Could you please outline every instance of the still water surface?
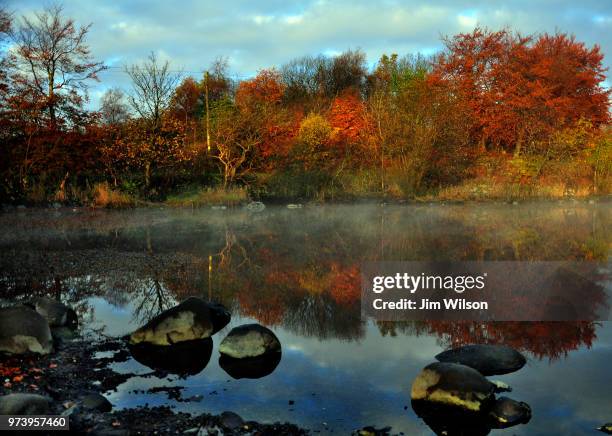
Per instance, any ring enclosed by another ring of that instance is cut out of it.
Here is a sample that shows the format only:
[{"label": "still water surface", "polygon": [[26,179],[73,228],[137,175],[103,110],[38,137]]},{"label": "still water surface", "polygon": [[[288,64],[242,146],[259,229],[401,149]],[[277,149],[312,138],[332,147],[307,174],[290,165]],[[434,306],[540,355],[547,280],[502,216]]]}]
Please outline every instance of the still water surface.
[{"label": "still water surface", "polygon": [[[214,346],[210,360],[203,370],[194,376],[150,377],[151,369],[133,359],[113,365],[116,371],[137,374],[107,396],[116,408],[168,404],[181,411],[218,413],[229,409],[248,419],[263,421],[290,421],[314,430],[344,434],[365,425],[387,426],[410,435],[432,434],[410,406],[410,387],[415,375],[441,351],[455,344],[482,342],[505,343],[525,352],[529,363],[517,373],[496,377],[512,386],[511,398],[529,403],[534,416],[528,424],[491,432],[498,435],[595,434],[594,428],[612,419],[612,323],[378,323],[360,318],[359,264],[366,260],[608,260],[612,245],[612,203],[589,204],[569,202],[517,205],[504,204],[396,206],[362,205],[309,206],[293,211],[277,205],[256,214],[242,209],[193,211],[153,209],[113,212],[63,209],[14,212],[0,215],[0,295],[12,300],[49,292],[78,308],[86,330],[113,336],[124,336],[161,311],[192,295],[221,302],[232,311],[232,323],[213,337]],[[247,322],[258,322],[271,328],[282,342],[282,360],[270,375],[257,379],[233,379],[218,365],[218,343],[231,328]],[[142,393],[154,387],[181,387],[179,398],[169,398],[168,392]]]}]

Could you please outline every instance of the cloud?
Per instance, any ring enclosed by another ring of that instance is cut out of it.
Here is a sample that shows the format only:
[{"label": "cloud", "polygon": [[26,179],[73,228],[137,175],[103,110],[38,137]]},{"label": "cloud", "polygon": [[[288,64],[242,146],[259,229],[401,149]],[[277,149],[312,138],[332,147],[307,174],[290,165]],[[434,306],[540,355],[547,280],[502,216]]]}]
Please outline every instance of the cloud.
[{"label": "cloud", "polygon": [[[568,0],[553,1],[509,0],[501,4],[484,0],[395,1],[303,0],[294,3],[281,0],[205,2],[186,0],[177,5],[170,2],[135,0],[128,2],[101,2],[94,0],[64,0],[64,12],[84,24],[93,22],[88,41],[95,57],[115,66],[138,62],[154,51],[170,59],[175,68],[192,72],[203,71],[217,56],[228,56],[231,70],[239,77],[251,76],[262,68],[279,66],[291,59],[308,54],[335,53],[351,48],[362,48],[372,64],[384,53],[433,53],[442,47],[440,36],[469,31],[477,24],[494,28],[509,27],[524,33],[565,31],[590,45],[601,44],[608,66],[612,48],[612,2],[584,0],[579,3]],[[46,0],[8,0],[8,7],[18,15],[30,14],[46,5]],[[129,87],[127,78],[117,67],[103,74],[101,88],[114,86]]]}]

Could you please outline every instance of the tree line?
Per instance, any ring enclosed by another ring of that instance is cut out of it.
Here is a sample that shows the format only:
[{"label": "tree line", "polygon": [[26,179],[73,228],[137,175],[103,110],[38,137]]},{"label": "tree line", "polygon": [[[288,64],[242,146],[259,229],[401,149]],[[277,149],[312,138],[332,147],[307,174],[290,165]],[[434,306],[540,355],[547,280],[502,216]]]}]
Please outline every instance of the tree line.
[{"label": "tree line", "polygon": [[564,194],[581,189],[589,193],[608,193],[612,184],[612,156],[610,134],[610,92],[604,85],[606,71],[600,46],[589,47],[566,33],[523,35],[510,29],[494,30],[477,27],[471,32],[443,38],[444,50],[428,58],[418,55],[383,55],[371,69],[362,50],[348,50],[337,56],[304,56],[276,68],[260,70],[253,79],[232,80],[226,59],[218,58],[201,78],[184,77],[167,61],[162,61],[152,52],[144,62],[123,67],[132,84],[126,91],[115,87],[105,91],[98,110],[87,109],[88,89],[107,67],[95,58],[86,41],[92,24],[81,26],[63,13],[61,6],[50,6],[30,17],[15,18],[5,10],[0,11],[0,37],[5,48],[0,63],[0,198],[5,202],[89,202],[96,185],[144,199],[160,200],[189,187],[247,187],[252,196],[320,199],[383,196],[405,198],[443,192],[451,196],[457,186],[475,190],[514,189],[538,194],[537,187],[555,186]]}]

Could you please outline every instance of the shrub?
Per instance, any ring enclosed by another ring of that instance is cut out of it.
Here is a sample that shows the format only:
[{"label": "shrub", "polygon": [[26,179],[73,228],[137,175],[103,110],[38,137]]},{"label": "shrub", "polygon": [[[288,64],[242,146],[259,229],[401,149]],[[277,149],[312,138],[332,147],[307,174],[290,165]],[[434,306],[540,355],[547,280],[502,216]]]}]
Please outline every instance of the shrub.
[{"label": "shrub", "polygon": [[97,207],[102,207],[117,208],[130,207],[135,205],[134,199],[127,194],[111,188],[107,182],[95,184],[92,191],[93,195],[93,205]]},{"label": "shrub", "polygon": [[222,205],[233,206],[248,202],[249,198],[247,187],[230,187],[228,188],[216,187],[214,188],[195,188],[173,196],[168,197],[166,204],[173,207],[198,207],[210,205]]}]

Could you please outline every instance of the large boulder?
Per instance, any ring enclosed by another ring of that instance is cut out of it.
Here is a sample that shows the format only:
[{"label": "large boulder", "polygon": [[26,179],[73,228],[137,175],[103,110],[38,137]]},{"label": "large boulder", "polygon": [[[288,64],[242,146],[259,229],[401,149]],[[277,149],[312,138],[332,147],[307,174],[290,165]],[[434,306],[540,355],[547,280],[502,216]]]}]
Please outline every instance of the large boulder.
[{"label": "large boulder", "polygon": [[130,336],[130,344],[134,345],[143,343],[147,344],[165,346],[176,344],[182,342],[208,338],[228,324],[230,319],[230,314],[222,305],[207,302],[199,298],[191,297],[176,306],[163,312],[152,319],[145,325],[134,332]]},{"label": "large boulder", "polygon": [[46,319],[50,327],[65,327],[76,328],[78,322],[78,318],[76,313],[73,309],[50,297],[45,296],[43,297],[39,297],[33,300],[32,304],[35,310]]},{"label": "large boulder", "polygon": [[50,403],[49,399],[41,395],[20,393],[14,393],[0,397],[0,415],[45,415],[50,413]]},{"label": "large boulder", "polygon": [[477,344],[473,345],[468,345],[442,352],[435,357],[439,362],[456,363],[468,366],[487,376],[505,374],[519,370],[525,365],[526,361],[525,357],[519,352],[509,346],[501,345]]},{"label": "large boulder", "polygon": [[262,356],[268,354],[281,353],[281,345],[278,339],[270,329],[258,324],[246,324],[238,327],[233,328],[220,344],[219,352],[224,355],[236,359],[252,358]]},{"label": "large boulder", "polygon": [[4,308],[0,309],[0,351],[9,354],[23,354],[28,353],[47,354],[51,352],[53,348],[51,331],[45,318],[35,311],[28,307],[24,306],[15,306],[17,307]]},{"label": "large boulder", "polygon": [[494,392],[495,386],[476,370],[462,364],[436,362],[425,367],[413,382],[411,390],[411,397],[413,401],[440,404],[461,410],[479,412],[494,400]]}]

